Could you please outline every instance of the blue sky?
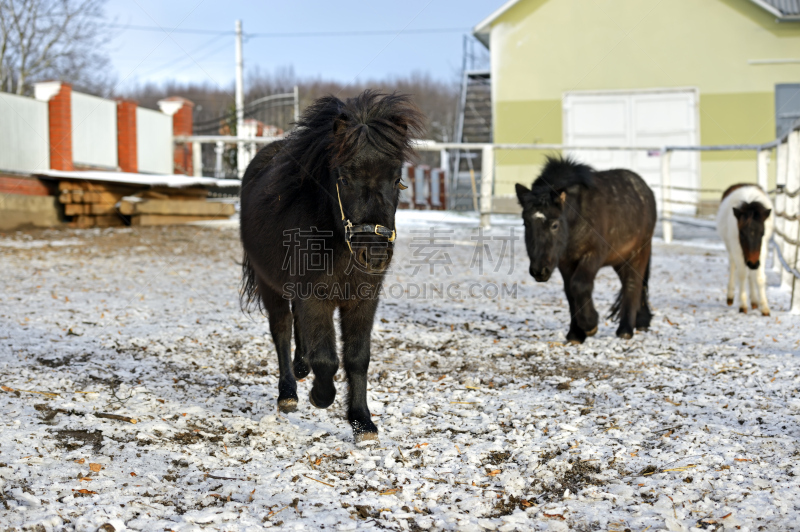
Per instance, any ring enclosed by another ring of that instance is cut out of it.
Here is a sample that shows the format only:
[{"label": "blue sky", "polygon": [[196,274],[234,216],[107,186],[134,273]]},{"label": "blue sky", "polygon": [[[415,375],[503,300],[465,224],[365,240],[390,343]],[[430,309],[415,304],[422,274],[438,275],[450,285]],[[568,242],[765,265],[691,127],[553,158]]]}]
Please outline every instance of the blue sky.
[{"label": "blue sky", "polygon": [[[234,76],[234,21],[241,18],[245,33],[341,32],[345,35],[292,37],[253,36],[246,39],[244,45],[245,73],[257,66],[264,72],[272,72],[279,68],[292,67],[298,77],[317,77],[342,81],[372,79],[421,71],[443,80],[452,80],[461,67],[462,34],[503,4],[505,0],[482,0],[326,1],[319,0],[271,1],[219,1],[109,0],[106,9],[107,17],[113,21],[110,54],[122,90],[146,81],[160,82],[169,79],[185,81],[206,81],[228,87]],[[221,31],[231,31],[229,35],[201,34],[136,30],[125,26],[143,26]],[[418,34],[406,32],[431,28],[465,30]],[[384,34],[369,36],[346,35],[351,32],[387,30]]]}]

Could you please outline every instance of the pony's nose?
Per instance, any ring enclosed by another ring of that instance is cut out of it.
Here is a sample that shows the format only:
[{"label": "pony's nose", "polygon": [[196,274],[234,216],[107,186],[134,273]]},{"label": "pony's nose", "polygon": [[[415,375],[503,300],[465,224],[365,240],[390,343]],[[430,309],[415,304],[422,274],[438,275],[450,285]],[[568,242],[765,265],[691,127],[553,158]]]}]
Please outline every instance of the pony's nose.
[{"label": "pony's nose", "polygon": [[760,260],[754,262],[752,261],[746,261],[747,266],[751,269],[754,270],[758,269],[760,265]]},{"label": "pony's nose", "polygon": [[545,266],[540,269],[534,269],[532,265],[529,271],[534,278],[537,282],[543,282],[548,280],[552,272],[549,268]]},{"label": "pony's nose", "polygon": [[356,259],[360,266],[368,272],[382,272],[388,267],[391,257],[392,252],[391,247],[385,246],[371,246],[367,246],[359,247],[356,255]]}]

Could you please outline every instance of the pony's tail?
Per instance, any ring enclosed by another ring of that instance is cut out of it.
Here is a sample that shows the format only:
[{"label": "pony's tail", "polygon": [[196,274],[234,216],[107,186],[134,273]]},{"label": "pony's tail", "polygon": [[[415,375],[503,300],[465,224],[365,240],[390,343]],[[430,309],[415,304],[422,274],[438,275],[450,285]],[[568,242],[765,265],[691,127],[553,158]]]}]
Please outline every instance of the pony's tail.
[{"label": "pony's tail", "polygon": [[622,299],[623,295],[624,287],[623,285],[614,302],[611,307],[610,314],[609,312],[608,318],[613,321],[617,321],[619,319],[619,315],[621,308]]},{"label": "pony's tail", "polygon": [[250,262],[248,255],[244,251],[242,265],[242,277],[239,295],[240,306],[243,312],[248,313],[255,311],[259,311],[263,312],[263,302],[259,294],[256,274]]},{"label": "pony's tail", "polygon": [[[637,309],[637,328],[639,321],[640,313],[647,315],[647,319],[648,325],[652,314],[649,305],[648,297],[649,293],[649,287],[650,265],[651,260],[649,257],[648,259],[642,285],[642,290],[639,309]],[[612,305],[609,315],[609,320],[618,321],[621,308],[624,286],[623,286],[617,296],[617,297]]]}]

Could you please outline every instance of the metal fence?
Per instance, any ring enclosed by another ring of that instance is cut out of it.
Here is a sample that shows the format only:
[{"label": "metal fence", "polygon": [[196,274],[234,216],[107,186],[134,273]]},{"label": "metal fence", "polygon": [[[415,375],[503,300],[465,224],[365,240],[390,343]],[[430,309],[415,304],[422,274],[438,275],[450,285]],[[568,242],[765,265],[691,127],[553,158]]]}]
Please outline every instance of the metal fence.
[{"label": "metal fence", "polygon": [[49,146],[48,104],[34,99],[0,92],[0,148],[0,170],[23,173],[32,173],[46,170],[50,168]]},{"label": "metal fence", "polygon": [[[792,289],[792,311],[800,314],[800,275],[798,268],[800,257],[800,120],[783,137],[766,144],[707,146],[575,146],[556,144],[442,143],[424,140],[416,141],[413,146],[419,151],[439,152],[442,170],[448,174],[449,152],[453,150],[481,151],[482,164],[479,189],[475,193],[482,227],[490,227],[493,213],[495,150],[529,150],[559,152],[578,152],[582,150],[603,151],[625,151],[644,152],[661,156],[661,167],[658,199],[659,215],[665,242],[670,243],[673,237],[673,217],[674,205],[696,205],[700,202],[673,198],[673,192],[690,192],[695,194],[709,191],[700,188],[671,185],[671,163],[674,152],[733,151],[743,151],[752,150],[757,152],[757,182],[763,189],[767,189],[770,152],[775,152],[777,162],[776,189],[770,192],[775,198],[775,233],[772,244],[775,253],[774,268],[782,272],[782,285]],[[223,143],[240,142],[267,144],[279,138],[248,139],[233,137],[179,137],[176,142],[195,142],[195,152],[199,152],[200,143],[207,142]],[[449,178],[441,181],[447,183]]]}]

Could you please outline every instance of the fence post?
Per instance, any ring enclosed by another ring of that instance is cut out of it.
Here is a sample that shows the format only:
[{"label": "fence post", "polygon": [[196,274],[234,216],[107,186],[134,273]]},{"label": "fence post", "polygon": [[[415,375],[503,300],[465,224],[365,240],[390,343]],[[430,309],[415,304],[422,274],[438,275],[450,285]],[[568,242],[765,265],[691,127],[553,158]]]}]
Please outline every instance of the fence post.
[{"label": "fence post", "polygon": [[202,177],[202,144],[196,141],[192,143],[193,147],[192,153],[193,159],[193,175],[196,177]]},{"label": "fence post", "polygon": [[480,196],[480,226],[484,228],[491,228],[492,199],[494,176],[494,149],[492,145],[485,145],[482,149],[481,177]]},{"label": "fence post", "polygon": [[225,148],[224,142],[218,141],[215,146],[215,171],[214,176],[217,178],[223,178],[223,156]]},{"label": "fence post", "polygon": [[768,191],[768,170],[770,158],[770,150],[766,149],[762,149],[757,152],[757,183],[764,191]]},{"label": "fence post", "polygon": [[661,193],[662,207],[661,212],[662,218],[663,238],[665,243],[671,243],[673,239],[673,230],[671,218],[671,189],[670,166],[671,153],[666,147],[661,150]]},{"label": "fence post", "polygon": [[[793,130],[788,137],[788,153],[785,192],[785,204],[782,210],[787,216],[791,217],[798,214],[798,202],[800,202],[800,196],[790,198],[788,194],[797,192],[800,188],[800,130]],[[786,239],[783,243],[783,252],[785,260],[797,268],[797,246]],[[798,233],[797,228],[800,222],[784,218],[783,225],[783,232],[789,240],[797,238]],[[794,287],[796,278],[790,271],[782,270],[782,285],[788,288]]]},{"label": "fence post", "polygon": [[[440,149],[440,167],[443,173],[445,184],[449,181],[450,172],[449,163],[449,155],[447,149]],[[446,185],[442,186],[440,182],[440,196],[442,199],[442,209],[447,209],[448,206],[444,203],[446,199],[449,200],[449,194],[447,194],[447,190]]]},{"label": "fence post", "polygon": [[[785,198],[781,187],[786,185],[786,175],[788,148],[787,142],[782,142],[777,146],[776,153],[776,188],[777,190],[774,203],[774,207],[775,213],[781,212],[785,206]],[[782,253],[783,249],[783,238],[776,231],[783,231],[784,227],[784,219],[775,214],[774,222],[776,233],[773,238]],[[782,271],[782,266],[778,260],[773,260],[773,270],[778,273]]]}]

